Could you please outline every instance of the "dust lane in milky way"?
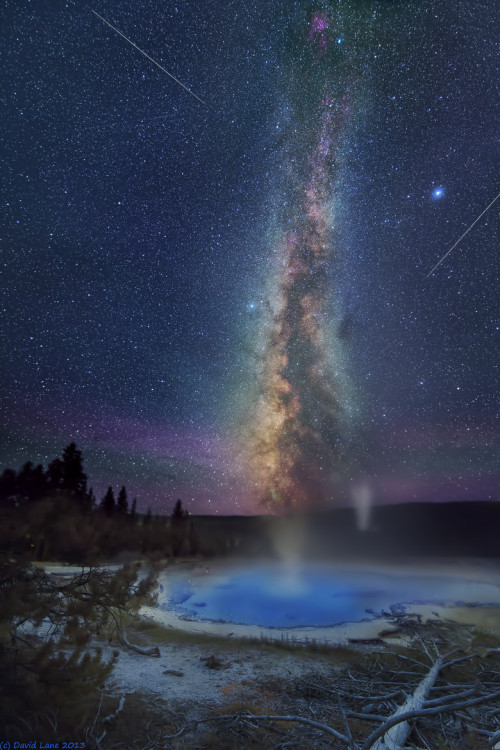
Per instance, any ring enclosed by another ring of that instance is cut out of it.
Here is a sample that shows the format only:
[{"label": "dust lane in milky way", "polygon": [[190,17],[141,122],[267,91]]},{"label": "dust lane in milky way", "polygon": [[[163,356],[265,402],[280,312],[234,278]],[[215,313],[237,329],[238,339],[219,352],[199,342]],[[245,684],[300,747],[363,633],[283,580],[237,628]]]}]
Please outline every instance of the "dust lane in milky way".
[{"label": "dust lane in milky way", "polygon": [[[335,266],[335,220],[333,198],[338,177],[338,157],[348,116],[347,97],[339,83],[345,76],[333,45],[338,43],[333,21],[326,12],[314,12],[311,16],[302,54],[306,61],[294,95],[305,93],[310,102],[309,108],[300,104],[303,126],[299,122],[289,147],[289,157],[293,163],[302,163],[303,181],[296,200],[291,202],[290,229],[285,232],[279,248],[277,292],[261,375],[261,389],[255,410],[249,443],[254,486],[258,500],[268,511],[302,509],[330,501],[334,488],[334,480],[345,467],[348,460],[348,438],[342,386],[335,372],[335,360],[339,347],[332,353],[326,331],[330,294],[332,290],[331,268]],[[302,134],[302,141],[313,146],[304,148],[296,133]]]}]

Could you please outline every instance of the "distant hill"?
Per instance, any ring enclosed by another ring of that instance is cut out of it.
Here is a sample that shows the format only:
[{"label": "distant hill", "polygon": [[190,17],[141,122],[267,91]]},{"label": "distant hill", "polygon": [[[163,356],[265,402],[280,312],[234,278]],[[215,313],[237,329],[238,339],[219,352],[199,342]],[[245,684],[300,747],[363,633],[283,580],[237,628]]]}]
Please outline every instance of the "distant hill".
[{"label": "distant hill", "polygon": [[390,558],[395,556],[482,557],[500,557],[500,502],[492,501],[472,502],[417,503],[377,506],[372,509],[370,526],[365,532],[358,529],[355,510],[347,508],[290,516],[191,516],[195,531],[204,539],[212,538],[218,549],[225,538],[228,552],[256,555],[280,555],[288,549],[300,551],[303,556],[312,559],[321,557]]}]

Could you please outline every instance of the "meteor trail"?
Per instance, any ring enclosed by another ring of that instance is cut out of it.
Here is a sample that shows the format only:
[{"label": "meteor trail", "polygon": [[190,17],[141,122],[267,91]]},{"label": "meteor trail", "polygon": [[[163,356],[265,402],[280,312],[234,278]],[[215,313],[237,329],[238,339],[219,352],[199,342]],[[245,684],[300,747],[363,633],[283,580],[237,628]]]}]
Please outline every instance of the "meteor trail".
[{"label": "meteor trail", "polygon": [[452,251],[468,233],[473,227],[497,200],[500,196],[500,192],[489,205],[484,210],[469,227],[455,243],[447,252],[438,262],[432,269],[428,274],[426,278],[428,278],[439,266]]},{"label": "meteor trail", "polygon": [[92,10],[92,12],[128,42],[141,53],[158,67],[199,101],[203,104],[205,104],[205,102],[195,94],[180,81],[156,61],[152,58],[132,41],[121,32],[104,18],[97,13],[96,11]]}]

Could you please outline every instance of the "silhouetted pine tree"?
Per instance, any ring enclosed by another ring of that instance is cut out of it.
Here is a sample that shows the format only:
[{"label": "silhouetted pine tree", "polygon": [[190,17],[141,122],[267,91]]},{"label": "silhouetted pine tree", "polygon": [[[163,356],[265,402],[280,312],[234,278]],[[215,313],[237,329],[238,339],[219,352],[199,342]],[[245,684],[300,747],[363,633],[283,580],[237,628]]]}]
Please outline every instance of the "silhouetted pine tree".
[{"label": "silhouetted pine tree", "polygon": [[173,526],[177,525],[187,520],[189,516],[189,511],[183,511],[182,504],[182,500],[178,499],[175,504],[173,511],[171,515],[171,522]]},{"label": "silhouetted pine tree", "polygon": [[110,486],[101,501],[100,506],[108,516],[112,515],[115,509],[115,500],[113,490],[114,489]]},{"label": "silhouetted pine tree", "polygon": [[47,485],[46,476],[42,464],[38,464],[35,468],[30,460],[22,468],[18,474],[16,480],[16,494],[18,499],[23,500],[36,500],[41,498],[46,493]]},{"label": "silhouetted pine tree", "polygon": [[16,499],[16,482],[17,476],[14,470],[6,468],[0,478],[0,501],[12,501]]},{"label": "silhouetted pine tree", "polygon": [[47,477],[49,488],[52,490],[57,490],[62,488],[63,476],[63,462],[59,458],[55,458],[49,465],[47,471]]},{"label": "silhouetted pine tree", "polygon": [[179,498],[175,504],[171,517],[171,523],[172,535],[171,539],[172,549],[174,556],[189,554],[189,544],[188,525],[189,513],[182,508],[182,502]]},{"label": "silhouetted pine tree", "polygon": [[151,524],[152,516],[152,512],[151,507],[148,507],[146,514],[144,518],[143,524],[145,525],[149,525]]},{"label": "silhouetted pine tree", "polygon": [[130,517],[131,521],[135,523],[137,519],[137,512],[136,508],[137,504],[137,498],[133,498],[132,504],[130,512]]},{"label": "silhouetted pine tree", "polygon": [[92,487],[88,490],[87,497],[87,504],[89,508],[91,510],[95,508],[96,504],[96,498]]},{"label": "silhouetted pine tree", "polygon": [[73,441],[63,450],[62,469],[62,488],[73,494],[78,494],[82,495],[86,492],[87,478],[83,470],[83,464],[81,455],[81,451],[77,450],[76,445]]},{"label": "silhouetted pine tree", "polygon": [[128,512],[128,506],[127,495],[125,486],[122,486],[119,492],[116,505],[116,510],[120,513],[124,515]]}]

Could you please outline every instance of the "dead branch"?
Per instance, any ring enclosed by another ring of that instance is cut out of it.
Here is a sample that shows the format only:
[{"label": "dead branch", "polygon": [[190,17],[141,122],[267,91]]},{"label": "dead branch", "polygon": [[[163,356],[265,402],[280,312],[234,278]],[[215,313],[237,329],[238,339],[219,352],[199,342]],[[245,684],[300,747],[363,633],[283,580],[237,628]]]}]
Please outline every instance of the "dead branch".
[{"label": "dead branch", "polygon": [[248,713],[243,713],[239,714],[235,714],[224,715],[201,720],[196,723],[204,723],[214,721],[231,720],[235,721],[246,720],[250,720],[259,722],[272,722],[279,721],[299,723],[314,727],[348,744],[348,738],[327,725],[299,716],[271,715],[255,715]]},{"label": "dead branch", "polygon": [[100,714],[104,692],[102,690],[101,692],[99,704],[95,718],[91,728],[87,732],[92,736],[93,736],[93,732]]},{"label": "dead branch", "polygon": [[114,621],[119,638],[122,644],[126,647],[142,655],[158,657],[161,656],[159,648],[155,646],[147,648],[143,648],[129,642],[126,636],[125,629],[120,619],[113,610],[113,608],[107,608],[108,612]]},{"label": "dead branch", "polygon": [[343,721],[346,733],[347,743],[350,750],[357,750],[356,746],[354,742],[349,724],[342,701],[340,695],[337,695],[338,704],[340,713]]},{"label": "dead branch", "polygon": [[405,698],[406,696],[405,692],[402,688],[387,694],[379,696],[372,696],[374,695],[365,696],[371,701],[385,701],[402,695],[400,694],[405,694]]},{"label": "dead branch", "polygon": [[422,750],[431,750],[430,746],[428,744],[420,731],[416,725],[415,724],[414,730],[420,742],[422,742],[424,747]]},{"label": "dead branch", "polygon": [[397,652],[389,651],[373,651],[373,653],[381,654],[385,656],[390,655],[413,663],[426,669],[428,668],[428,665],[423,662],[416,659]]},{"label": "dead branch", "polygon": [[[440,658],[435,661],[427,674],[414,691],[396,711],[381,727],[386,727],[385,731],[377,730],[380,733],[372,740],[373,746],[373,750],[397,750],[403,746],[411,730],[409,722],[399,717],[417,710],[421,710],[426,697],[430,689],[434,684],[438,674],[442,666],[442,659]],[[384,740],[377,740],[384,735]],[[392,727],[396,727],[391,732]]]},{"label": "dead branch", "polygon": [[124,705],[126,697],[126,694],[123,694],[120,698],[117,710],[103,718],[102,722],[105,723],[110,721],[116,718],[117,715],[122,712]]},{"label": "dead branch", "polygon": [[370,721],[384,722],[387,717],[377,714],[361,713],[359,712],[347,711],[346,714],[349,718],[355,718]]},{"label": "dead branch", "polygon": [[462,657],[457,658],[451,661],[444,663],[442,668],[444,669],[445,668],[450,667],[458,663],[471,658],[476,654],[470,654]]},{"label": "dead branch", "polygon": [[[376,750],[377,745],[373,744],[390,729],[400,723],[405,722],[411,719],[440,714],[469,706],[481,704],[500,696],[500,690],[480,697],[463,701],[456,703],[447,703],[443,705],[432,708],[425,708],[409,711],[404,714],[394,715],[390,717],[380,728],[375,731],[367,738],[362,746],[361,750]],[[378,748],[384,750],[383,743]]]},{"label": "dead branch", "polygon": [[452,701],[470,696],[476,692],[475,688],[463,691],[454,695],[443,696],[439,698],[424,701],[423,707],[426,708],[438,705],[443,705],[447,702],[451,702]]},{"label": "dead branch", "polygon": [[126,637],[125,632],[122,627],[119,631],[120,640],[122,641],[123,645],[139,654],[149,656],[160,657],[160,649],[156,646],[148,648],[143,648],[129,642]]}]

